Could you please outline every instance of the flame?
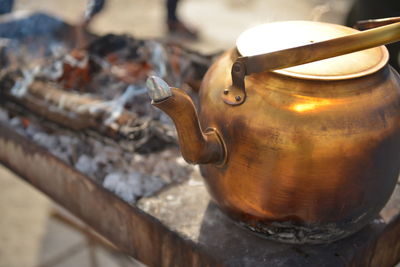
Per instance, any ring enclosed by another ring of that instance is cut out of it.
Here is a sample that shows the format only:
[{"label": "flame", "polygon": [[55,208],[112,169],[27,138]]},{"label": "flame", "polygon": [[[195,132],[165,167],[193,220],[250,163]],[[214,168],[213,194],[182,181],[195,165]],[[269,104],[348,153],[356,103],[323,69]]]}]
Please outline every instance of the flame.
[{"label": "flame", "polygon": [[292,105],[288,107],[289,109],[300,113],[303,112],[311,111],[324,107],[332,105],[334,101],[328,99],[316,98],[307,98],[307,100],[301,103],[297,103]]}]

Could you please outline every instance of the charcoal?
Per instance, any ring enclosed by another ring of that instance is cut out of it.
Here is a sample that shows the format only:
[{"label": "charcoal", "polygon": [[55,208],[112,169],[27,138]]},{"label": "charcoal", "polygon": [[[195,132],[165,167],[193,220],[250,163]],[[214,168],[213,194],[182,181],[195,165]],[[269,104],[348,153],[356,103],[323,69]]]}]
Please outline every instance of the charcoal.
[{"label": "charcoal", "polygon": [[[173,124],[167,116],[152,106],[146,92],[145,81],[148,75],[158,75],[176,87],[181,87],[188,91],[196,101],[198,96],[189,84],[198,84],[212,60],[212,56],[204,56],[176,45],[154,40],[140,40],[130,36],[110,34],[104,36],[96,37],[90,34],[86,35],[88,46],[74,46],[73,42],[77,37],[77,29],[57,19],[41,13],[0,21],[0,36],[13,39],[6,41],[0,40],[0,63],[4,63],[0,75],[0,102],[7,110],[0,109],[0,120],[9,124],[15,131],[43,147],[56,157],[119,196],[130,204],[134,204],[139,198],[151,195],[169,184],[181,182],[189,177],[194,167],[185,163],[178,152],[176,132]],[[19,27],[18,32],[12,29],[13,36],[6,32],[8,27]]]},{"label": "charcoal", "polygon": [[125,35],[108,34],[98,38],[91,43],[88,47],[88,53],[99,56],[104,57],[112,53],[115,53],[124,49],[127,50],[125,54],[125,59],[130,60],[139,58],[139,51],[138,53],[139,48],[143,46],[144,42],[140,40],[137,40],[132,37]]},{"label": "charcoal", "polygon": [[47,149],[51,154],[68,164],[106,188],[119,196],[128,203],[133,204],[142,197],[149,196],[154,194],[168,184],[180,182],[186,180],[194,169],[194,167],[184,162],[180,156],[176,146],[172,146],[161,151],[142,155],[135,153],[129,153],[125,151],[123,146],[106,140],[89,136],[83,135],[79,132],[71,131],[61,128],[54,124],[43,126],[43,124],[19,115],[11,116],[7,111],[0,107],[0,121],[7,124],[20,134],[31,140],[37,144]]}]

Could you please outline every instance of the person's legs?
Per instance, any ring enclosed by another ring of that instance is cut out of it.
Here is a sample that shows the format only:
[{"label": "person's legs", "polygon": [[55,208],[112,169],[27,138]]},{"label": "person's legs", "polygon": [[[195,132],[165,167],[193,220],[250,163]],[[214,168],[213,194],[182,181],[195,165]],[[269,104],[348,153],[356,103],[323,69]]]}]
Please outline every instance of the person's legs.
[{"label": "person's legs", "polygon": [[11,12],[13,8],[14,4],[14,0],[0,0],[0,14],[6,14]]},{"label": "person's legs", "polygon": [[194,40],[198,38],[197,31],[194,30],[189,28],[179,19],[177,15],[177,11],[179,0],[166,0],[167,21],[167,25],[169,33],[170,34],[176,37],[180,37]]},{"label": "person's legs", "polygon": [[89,22],[94,16],[101,12],[104,7],[105,3],[106,0],[89,0],[86,8],[84,18],[85,16],[85,20]]},{"label": "person's legs", "polygon": [[167,21],[170,22],[177,22],[178,20],[176,13],[177,8],[179,0],[167,0]]}]

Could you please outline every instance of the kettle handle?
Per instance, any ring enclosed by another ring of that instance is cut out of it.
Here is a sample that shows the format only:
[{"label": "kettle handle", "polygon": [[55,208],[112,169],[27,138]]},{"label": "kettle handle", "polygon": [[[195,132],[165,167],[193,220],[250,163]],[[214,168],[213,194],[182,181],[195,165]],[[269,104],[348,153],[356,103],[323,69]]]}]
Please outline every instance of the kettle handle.
[{"label": "kettle handle", "polygon": [[394,23],[399,22],[400,22],[400,17],[389,17],[391,18],[376,19],[360,20],[352,27],[361,31],[362,31],[378,27],[383,26]]},{"label": "kettle handle", "polygon": [[374,28],[337,38],[296,47],[258,55],[252,56],[238,57],[232,66],[231,74],[232,78],[232,85],[229,89],[225,89],[222,96],[225,103],[232,105],[239,105],[245,102],[246,95],[244,79],[246,75],[291,67],[316,61],[346,54],[395,42],[400,40],[400,17],[378,20],[373,20],[366,22],[359,22],[369,27],[379,26]]}]

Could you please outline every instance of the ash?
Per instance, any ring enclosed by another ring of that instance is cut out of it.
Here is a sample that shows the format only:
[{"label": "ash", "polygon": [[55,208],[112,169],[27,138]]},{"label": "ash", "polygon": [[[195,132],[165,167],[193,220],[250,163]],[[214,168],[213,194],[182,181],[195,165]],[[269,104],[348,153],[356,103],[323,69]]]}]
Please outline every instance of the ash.
[{"label": "ash", "polygon": [[69,165],[91,178],[96,182],[117,195],[130,204],[134,204],[139,198],[152,195],[168,184],[181,182],[187,179],[193,170],[192,166],[185,163],[176,147],[171,147],[160,152],[145,154],[132,153],[127,151],[118,144],[108,140],[108,143],[102,142],[82,133],[78,133],[59,128],[50,128],[21,116],[12,116],[4,109],[0,108],[0,122],[5,123],[10,126],[17,132],[33,141],[47,150],[52,154]]},{"label": "ash", "polygon": [[85,130],[90,129],[108,137],[129,142],[134,151],[147,150],[154,142],[160,147],[176,142],[174,127],[171,121],[165,114],[151,106],[147,93],[145,82],[149,75],[158,75],[174,86],[181,87],[193,95],[192,84],[197,84],[211,63],[211,58],[199,55],[172,44],[168,44],[152,40],[139,40],[129,36],[111,34],[95,38],[83,49],[72,48],[60,41],[52,40],[47,44],[9,40],[0,45],[0,58],[4,67],[0,72],[0,95],[8,101],[16,102],[33,112],[46,109],[40,116],[71,129]]},{"label": "ash", "polygon": [[[110,34],[102,36],[85,33],[85,45],[77,47],[77,28],[45,14],[30,14],[26,16],[12,18],[6,23],[0,21],[0,100],[5,109],[0,109],[0,120],[8,124],[16,131],[49,151],[50,153],[132,204],[142,197],[152,195],[168,184],[181,182],[191,175],[193,168],[182,160],[178,151],[175,127],[167,116],[151,106],[149,98],[146,93],[145,82],[149,75],[157,75],[173,86],[184,88],[193,95],[214,56],[204,56],[175,44],[167,43],[160,40],[140,40],[131,36]],[[10,29],[30,29],[16,33]]]}]

